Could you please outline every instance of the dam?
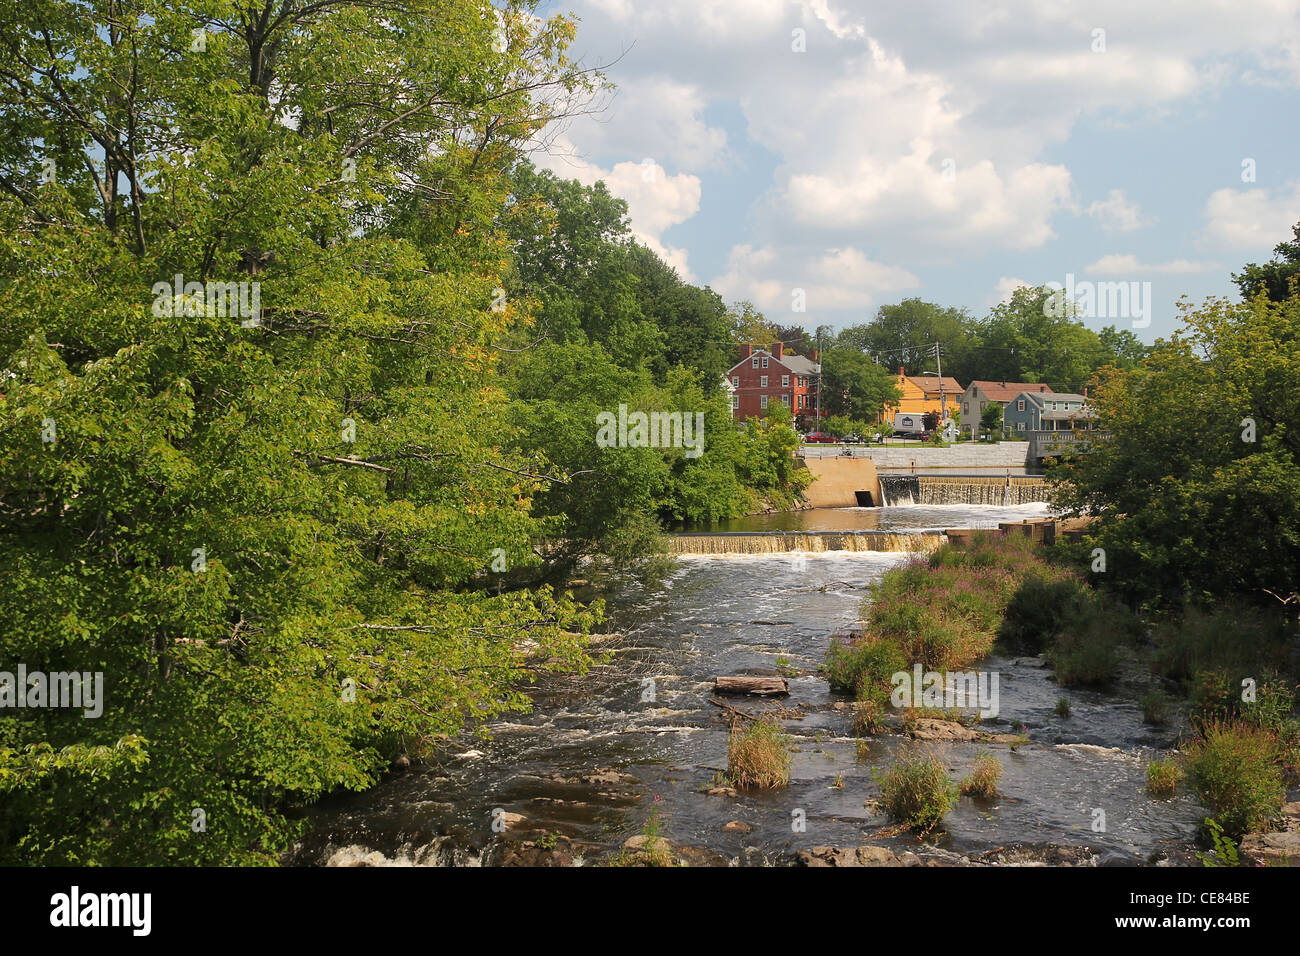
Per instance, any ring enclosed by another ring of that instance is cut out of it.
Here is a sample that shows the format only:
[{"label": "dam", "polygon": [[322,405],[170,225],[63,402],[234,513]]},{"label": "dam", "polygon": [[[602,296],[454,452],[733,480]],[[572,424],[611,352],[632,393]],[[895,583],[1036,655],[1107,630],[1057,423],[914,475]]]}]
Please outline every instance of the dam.
[{"label": "dam", "polygon": [[986,505],[1013,507],[1047,500],[1047,485],[1039,476],[982,473],[978,474],[919,474],[878,469],[876,461],[863,457],[808,457],[803,463],[815,479],[804,493],[806,501],[815,508],[873,507],[907,505]]},{"label": "dam", "polygon": [[832,551],[867,552],[926,552],[939,548],[946,536],[940,532],[907,533],[876,531],[757,531],[752,532],[694,533],[677,534],[670,538],[670,551],[674,554],[700,555],[737,554],[820,553]]}]

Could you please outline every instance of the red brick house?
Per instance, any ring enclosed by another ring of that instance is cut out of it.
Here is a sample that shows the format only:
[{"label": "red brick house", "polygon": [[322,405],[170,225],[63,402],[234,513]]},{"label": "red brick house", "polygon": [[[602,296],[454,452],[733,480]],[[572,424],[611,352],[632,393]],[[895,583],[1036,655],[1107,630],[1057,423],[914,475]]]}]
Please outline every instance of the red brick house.
[{"label": "red brick house", "polygon": [[811,358],[786,352],[782,342],[774,342],[770,350],[755,349],[749,344],[741,346],[741,358],[727,373],[726,377],[731,386],[733,416],[738,420],[761,416],[772,403],[783,402],[789,406],[796,419],[808,426],[815,421],[816,396],[820,371],[817,351],[813,350]]}]

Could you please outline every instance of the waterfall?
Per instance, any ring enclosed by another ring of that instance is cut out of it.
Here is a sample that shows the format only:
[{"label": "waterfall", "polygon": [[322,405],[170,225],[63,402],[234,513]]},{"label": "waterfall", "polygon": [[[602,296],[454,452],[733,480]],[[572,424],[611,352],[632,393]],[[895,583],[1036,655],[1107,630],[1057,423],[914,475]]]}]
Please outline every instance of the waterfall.
[{"label": "waterfall", "polygon": [[741,532],[715,534],[684,534],[671,537],[671,551],[675,554],[747,554],[844,551],[861,552],[928,552],[943,544],[944,535],[939,533],[896,533],[872,531],[845,531],[840,532]]},{"label": "waterfall", "polygon": [[920,499],[919,478],[913,475],[883,475],[879,477],[883,506],[916,505]]},{"label": "waterfall", "polygon": [[913,505],[950,505],[954,504],[989,505],[1008,507],[1047,501],[1047,487],[1042,478],[1020,476],[1004,477],[880,475],[882,504],[886,506]]}]

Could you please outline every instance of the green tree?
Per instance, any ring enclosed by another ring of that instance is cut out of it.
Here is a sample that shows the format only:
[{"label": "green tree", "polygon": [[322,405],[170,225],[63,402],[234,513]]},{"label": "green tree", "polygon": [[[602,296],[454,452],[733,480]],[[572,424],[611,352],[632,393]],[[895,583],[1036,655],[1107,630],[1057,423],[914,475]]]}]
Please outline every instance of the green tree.
[{"label": "green tree", "polygon": [[863,421],[876,419],[886,405],[897,402],[902,396],[894,376],[863,353],[847,348],[837,346],[825,348],[822,355],[821,402],[823,411],[833,415],[844,415]]},{"label": "green tree", "polygon": [[1300,380],[1300,297],[1277,302],[1261,296],[1243,304],[1211,299],[1198,308],[1183,303],[1182,329],[1157,345],[1139,370],[1109,372],[1093,397],[1105,437],[1090,452],[1056,471],[1056,502],[1073,513],[1097,516],[1089,545],[1106,551],[1106,582],[1133,599],[1158,603],[1213,599],[1237,591],[1271,603],[1267,590],[1289,595],[1300,576],[1300,392],[1293,385]]},{"label": "green tree", "polygon": [[1274,248],[1275,256],[1271,261],[1262,265],[1248,263],[1240,274],[1233,274],[1233,280],[1237,285],[1243,298],[1248,299],[1260,294],[1279,302],[1297,294],[1296,282],[1300,279],[1300,222],[1293,227],[1293,241],[1280,243]]},{"label": "green tree", "polygon": [[[586,667],[583,634],[598,616],[545,589],[493,593],[499,568],[528,564],[550,527],[530,511],[533,495],[562,476],[514,444],[495,346],[528,320],[528,302],[495,302],[512,265],[502,221],[520,146],[591,86],[565,55],[573,21],[534,18],[532,4],[442,0],[215,3],[95,0],[75,5],[39,0],[0,13],[0,125],[6,130],[0,217],[0,453],[7,465],[0,474],[0,659],[36,670],[103,673],[103,716],[36,707],[0,725],[0,862],[33,864],[272,863],[297,832],[284,813],[331,790],[368,787],[396,755],[430,750],[486,717],[529,705],[523,686],[543,671]],[[247,309],[233,313],[205,283],[245,282]],[[505,50],[493,41],[498,9],[505,25]],[[192,829],[196,807],[206,814],[206,832]],[[170,291],[174,275],[198,285]]]},{"label": "green tree", "polygon": [[997,435],[1002,431],[1003,419],[1003,406],[997,402],[990,402],[981,412],[980,423],[982,431]]}]

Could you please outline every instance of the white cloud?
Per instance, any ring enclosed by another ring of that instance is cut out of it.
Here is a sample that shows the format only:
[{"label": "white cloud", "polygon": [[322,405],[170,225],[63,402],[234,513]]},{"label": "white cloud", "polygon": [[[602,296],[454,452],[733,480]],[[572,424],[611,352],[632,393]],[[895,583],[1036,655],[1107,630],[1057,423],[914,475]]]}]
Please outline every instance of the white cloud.
[{"label": "white cloud", "polygon": [[1122,189],[1112,189],[1109,193],[1107,199],[1093,201],[1087,208],[1086,212],[1092,218],[1097,220],[1103,230],[1108,233],[1127,233],[1151,224],[1151,220],[1145,219],[1138,204],[1129,201]]},{"label": "white cloud", "polygon": [[607,170],[576,157],[569,143],[560,138],[555,141],[551,152],[533,154],[533,161],[538,167],[548,169],[564,179],[575,179],[588,186],[603,179],[611,193],[627,202],[632,234],[640,242],[650,248],[676,269],[686,282],[697,281],[688,264],[688,250],[668,245],[663,241],[662,234],[671,227],[687,220],[698,212],[702,193],[701,182],[697,176],[681,173],[669,176],[662,166],[652,160],[619,162]]},{"label": "white cloud", "polygon": [[1033,287],[1032,283],[1020,278],[1008,277],[1001,277],[996,284],[995,293],[988,301],[988,306],[1010,302],[1015,289]]},{"label": "white cloud", "polygon": [[[818,312],[847,310],[865,311],[878,297],[920,287],[920,280],[908,270],[874,261],[854,247],[825,248],[810,256],[801,255],[801,250],[774,246],[755,247],[747,244],[732,248],[725,272],[710,283],[712,288],[730,300],[748,299],[775,320],[816,325]],[[796,290],[802,290],[806,312],[793,312]]]},{"label": "white cloud", "polygon": [[1211,262],[1201,262],[1179,259],[1161,263],[1142,263],[1134,254],[1109,254],[1084,267],[1087,274],[1126,275],[1153,274],[1192,274],[1218,270],[1222,267],[1218,264]]},{"label": "white cloud", "polygon": [[1232,248],[1268,250],[1291,237],[1292,228],[1300,219],[1300,180],[1295,180],[1275,191],[1260,187],[1240,189],[1224,188],[1211,193],[1205,208],[1206,223],[1204,238],[1212,243]]}]

